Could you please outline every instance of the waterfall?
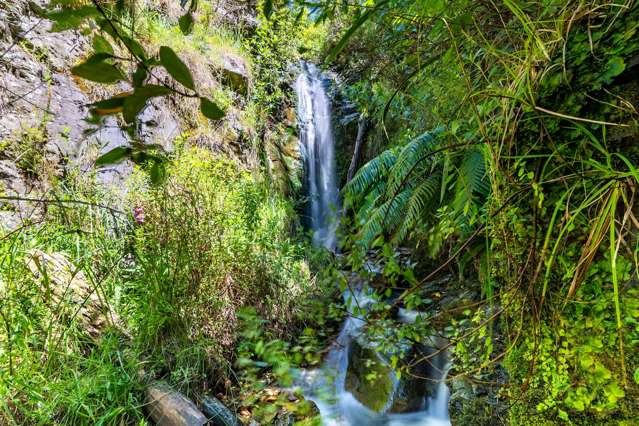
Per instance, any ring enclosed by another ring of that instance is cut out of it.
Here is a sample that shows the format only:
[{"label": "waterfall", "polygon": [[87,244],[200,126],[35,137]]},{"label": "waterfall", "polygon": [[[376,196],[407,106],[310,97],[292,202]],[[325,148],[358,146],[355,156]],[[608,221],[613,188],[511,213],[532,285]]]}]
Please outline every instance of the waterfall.
[{"label": "waterfall", "polygon": [[[352,314],[356,308],[365,309],[376,301],[362,288],[352,292],[346,291],[342,297],[351,314],[347,317],[337,338],[326,357],[320,369],[300,372],[297,383],[302,389],[306,398],[316,403],[324,426],[450,426],[447,409],[449,394],[445,381],[448,365],[446,356],[438,356],[431,361],[438,374],[432,379],[438,382],[433,396],[423,396],[422,411],[407,413],[389,413],[398,385],[394,372],[389,373],[394,385],[385,408],[380,412],[376,412],[363,405],[345,386],[352,343],[360,336],[365,321]],[[297,111],[306,185],[309,197],[308,216],[313,234],[313,243],[317,246],[323,246],[330,250],[335,250],[338,206],[339,201],[337,188],[334,140],[331,116],[331,103],[327,91],[328,81],[317,67],[311,64],[302,63],[302,69],[295,86],[298,99]],[[418,314],[406,311],[405,315],[414,321],[419,320]]]},{"label": "waterfall", "polygon": [[334,138],[331,119],[331,103],[326,90],[327,81],[322,75],[319,69],[312,64],[302,63],[302,72],[297,79],[295,87],[298,99],[298,120],[299,124],[302,155],[304,162],[305,183],[307,187],[309,199],[308,215],[313,233],[313,241],[315,245],[325,247],[330,250],[334,250],[336,246],[336,238],[335,233],[337,226],[338,196],[334,147]]}]

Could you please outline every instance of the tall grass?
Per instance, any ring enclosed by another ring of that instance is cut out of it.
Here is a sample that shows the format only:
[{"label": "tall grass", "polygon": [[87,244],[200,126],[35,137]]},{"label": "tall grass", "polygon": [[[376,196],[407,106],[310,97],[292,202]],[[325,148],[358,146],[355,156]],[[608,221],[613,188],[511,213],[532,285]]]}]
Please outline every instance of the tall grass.
[{"label": "tall grass", "polygon": [[[148,382],[162,377],[191,396],[211,388],[223,391],[232,374],[236,341],[237,311],[249,305],[269,320],[267,327],[276,335],[282,335],[295,311],[293,303],[312,282],[304,257],[305,248],[294,240],[291,205],[234,162],[218,157],[202,149],[182,148],[169,166],[166,183],[153,188],[144,173],[136,173],[129,183],[128,201],[131,207],[111,208],[123,202],[96,188],[85,175],[58,185],[51,195],[42,222],[4,233],[0,239],[0,424],[130,424],[143,421],[143,389]],[[96,308],[109,318],[94,328],[85,312],[96,312]],[[62,273],[37,256],[57,256],[66,267]],[[144,220],[129,213],[133,206],[143,210]],[[85,282],[85,294],[74,289],[76,281]]]},{"label": "tall grass", "polygon": [[253,306],[277,328],[282,329],[294,311],[293,300],[302,294],[311,281],[303,256],[303,247],[291,239],[291,225],[292,209],[288,202],[271,192],[251,174],[232,162],[216,157],[202,149],[185,148],[169,169],[169,178],[163,187],[151,189],[132,202],[143,207],[145,214],[144,224],[136,229],[133,242],[137,266],[130,276],[124,294],[135,303],[134,321],[141,347],[150,349],[149,355],[181,377],[180,382],[188,387],[194,387],[209,380],[224,379],[227,375],[236,336],[237,311],[244,306]]},{"label": "tall grass", "polygon": [[[142,419],[139,396],[140,386],[136,372],[140,367],[134,349],[125,343],[126,337],[117,327],[107,326],[100,336],[91,336],[80,313],[96,301],[95,297],[86,297],[79,303],[70,282],[81,277],[92,295],[98,295],[104,304],[115,306],[119,272],[123,266],[124,244],[117,234],[123,232],[127,222],[126,216],[98,206],[108,200],[109,195],[83,186],[61,184],[52,194],[41,224],[31,224],[13,231],[3,230],[0,240],[0,405],[0,424],[113,424],[121,421],[134,422]],[[43,264],[39,265],[41,275],[34,273],[33,264],[35,251],[61,255],[72,264],[69,275],[49,276],[55,272]],[[62,299],[53,297],[55,285],[66,286]],[[56,281],[63,276],[65,281]]]}]

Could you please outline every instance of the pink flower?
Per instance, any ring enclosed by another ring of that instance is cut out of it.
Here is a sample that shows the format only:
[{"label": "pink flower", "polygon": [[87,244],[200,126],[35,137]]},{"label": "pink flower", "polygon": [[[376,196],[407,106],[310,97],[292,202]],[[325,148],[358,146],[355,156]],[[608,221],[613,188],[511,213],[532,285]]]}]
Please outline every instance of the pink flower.
[{"label": "pink flower", "polygon": [[133,209],[133,216],[137,224],[141,224],[140,225],[144,223],[144,212],[143,207],[139,206]]}]

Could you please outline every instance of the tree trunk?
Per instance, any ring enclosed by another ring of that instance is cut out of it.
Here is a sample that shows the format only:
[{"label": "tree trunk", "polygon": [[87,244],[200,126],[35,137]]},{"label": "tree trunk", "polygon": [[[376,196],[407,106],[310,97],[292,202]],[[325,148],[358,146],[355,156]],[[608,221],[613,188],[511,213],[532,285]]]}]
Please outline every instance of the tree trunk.
[{"label": "tree trunk", "polygon": [[348,170],[347,175],[346,183],[348,183],[353,177],[358,167],[359,159],[365,138],[369,123],[364,114],[361,114],[358,123],[358,130],[352,159]]}]

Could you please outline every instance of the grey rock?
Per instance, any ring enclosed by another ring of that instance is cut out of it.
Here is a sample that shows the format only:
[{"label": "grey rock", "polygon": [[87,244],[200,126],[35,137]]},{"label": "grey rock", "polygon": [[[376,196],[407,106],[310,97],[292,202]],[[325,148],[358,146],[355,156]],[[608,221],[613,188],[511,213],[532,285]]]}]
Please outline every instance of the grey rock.
[{"label": "grey rock", "polygon": [[206,396],[202,401],[200,405],[204,413],[207,417],[210,423],[215,426],[240,426],[240,423],[236,417],[223,403],[213,396]]},{"label": "grey rock", "polygon": [[245,62],[242,58],[228,53],[222,55],[221,60],[221,69],[224,82],[237,92],[243,95],[247,95],[250,82],[250,78],[247,64]]},{"label": "grey rock", "polygon": [[158,382],[148,387],[146,391],[146,408],[151,418],[157,426],[201,426],[207,424],[207,420],[203,413],[199,411],[193,402],[163,382]]}]

